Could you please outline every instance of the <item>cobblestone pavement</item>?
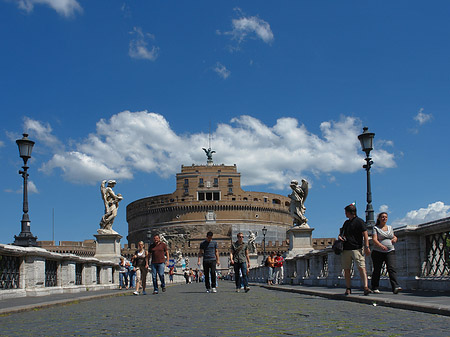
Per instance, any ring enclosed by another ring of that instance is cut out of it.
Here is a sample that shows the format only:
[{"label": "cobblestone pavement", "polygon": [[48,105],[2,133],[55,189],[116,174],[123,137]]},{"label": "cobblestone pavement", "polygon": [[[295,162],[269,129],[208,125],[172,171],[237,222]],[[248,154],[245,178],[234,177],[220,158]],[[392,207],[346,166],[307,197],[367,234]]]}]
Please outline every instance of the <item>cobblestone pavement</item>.
[{"label": "cobblestone pavement", "polygon": [[124,336],[293,336],[450,336],[450,317],[350,302],[333,300],[313,296],[268,290],[260,287],[253,287],[249,293],[235,293],[233,283],[223,281],[220,285],[216,294],[206,294],[203,284],[177,285],[168,287],[167,292],[156,295],[136,296],[130,295],[118,296],[13,314],[0,316],[0,336],[103,336],[107,335]]}]

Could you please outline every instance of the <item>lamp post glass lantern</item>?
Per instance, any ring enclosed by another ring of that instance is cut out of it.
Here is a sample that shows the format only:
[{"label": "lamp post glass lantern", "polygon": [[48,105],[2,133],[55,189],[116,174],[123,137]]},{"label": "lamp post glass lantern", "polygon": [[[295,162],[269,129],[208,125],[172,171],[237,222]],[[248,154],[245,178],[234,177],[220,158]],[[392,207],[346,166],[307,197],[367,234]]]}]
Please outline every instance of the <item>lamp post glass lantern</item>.
[{"label": "lamp post glass lantern", "polygon": [[262,230],[263,236],[263,264],[265,263],[266,255],[266,248],[265,250],[266,242],[265,237],[267,233],[267,228],[264,226]]},{"label": "lamp post glass lantern", "polygon": [[374,211],[372,205],[371,181],[370,174],[370,169],[373,162],[371,157],[370,159],[370,153],[373,148],[373,139],[375,135],[374,133],[368,132],[368,127],[363,127],[363,133],[358,136],[359,141],[361,142],[362,151],[366,153],[366,159],[365,157],[366,164],[362,167],[366,169],[367,183],[367,195],[366,199],[367,203],[366,210],[366,223],[370,229],[375,225],[374,216]]},{"label": "lamp post glass lantern", "polygon": [[37,237],[33,236],[30,229],[30,221],[28,213],[28,191],[27,187],[28,183],[28,178],[29,174],[27,172],[28,168],[27,163],[28,159],[31,158],[31,153],[35,142],[28,139],[28,134],[24,133],[22,139],[16,140],[19,150],[19,156],[23,159],[24,165],[22,168],[24,170],[19,170],[19,174],[21,174],[24,180],[23,185],[23,213],[21,223],[21,231],[19,235],[15,237],[14,245],[22,246],[26,247],[31,246],[37,246],[36,241]]}]

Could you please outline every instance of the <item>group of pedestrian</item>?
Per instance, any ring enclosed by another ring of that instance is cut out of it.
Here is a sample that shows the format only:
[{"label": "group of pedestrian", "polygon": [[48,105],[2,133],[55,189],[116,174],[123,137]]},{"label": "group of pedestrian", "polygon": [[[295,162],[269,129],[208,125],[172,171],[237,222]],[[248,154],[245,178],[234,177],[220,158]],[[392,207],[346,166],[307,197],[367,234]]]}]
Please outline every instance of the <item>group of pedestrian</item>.
[{"label": "group of pedestrian", "polygon": [[[206,238],[200,245],[198,256],[198,263],[199,267],[203,257],[203,271],[206,290],[207,293],[217,293],[217,273],[216,269],[220,264],[217,242],[213,240],[213,234],[210,230],[206,236]],[[243,240],[244,236],[243,233],[238,233],[236,241],[232,243],[229,257],[230,263],[233,267],[235,276],[236,292],[239,292],[243,288],[244,292],[248,292],[250,289],[248,285],[248,274],[250,266],[249,251],[248,245]]]},{"label": "group of pedestrian", "polygon": [[267,283],[270,285],[278,284],[282,284],[283,283],[284,273],[284,259],[280,252],[275,253],[273,250],[266,259],[265,261],[265,265],[268,269],[268,279]]},{"label": "group of pedestrian", "polygon": [[[169,252],[166,244],[161,241],[159,235],[155,234],[153,237],[153,243],[149,246],[148,251],[145,250],[143,241],[138,242],[138,248],[131,259],[131,263],[129,263],[135,271],[135,280],[136,278],[134,295],[140,295],[138,294],[146,295],[146,284],[147,274],[150,268],[152,274],[153,288],[153,294],[158,294],[159,290],[158,281],[158,277],[161,284],[161,289],[164,293],[166,290],[166,286],[164,276],[165,267],[169,265]],[[120,275],[124,275],[127,264],[122,256],[121,258],[119,280],[120,288],[125,284],[128,290],[128,283],[124,283],[121,280],[125,277]],[[169,278],[173,279],[173,272],[172,274],[172,278],[169,271]]]},{"label": "group of pedestrian", "polygon": [[[363,285],[364,295],[368,295],[371,293],[380,293],[379,284],[382,266],[384,261],[388,272],[392,291],[395,294],[402,290],[397,280],[396,271],[396,261],[394,244],[397,242],[397,238],[394,234],[392,227],[387,225],[388,216],[386,212],[378,214],[376,223],[374,227],[372,236],[373,248],[371,253],[369,242],[369,238],[365,222],[357,216],[356,206],[353,203],[345,207],[345,214],[348,219],[344,223],[337,238],[343,242],[342,263],[346,284],[346,288],[345,295],[351,295],[351,267],[352,261],[358,268]],[[373,263],[373,270],[371,282],[371,289],[369,288],[366,268],[365,263],[365,256],[371,255]]]},{"label": "group of pedestrian", "polygon": [[119,267],[120,265],[119,274],[119,289],[126,289],[133,288],[135,285],[135,269],[131,262],[124,258],[125,257],[120,257]]}]

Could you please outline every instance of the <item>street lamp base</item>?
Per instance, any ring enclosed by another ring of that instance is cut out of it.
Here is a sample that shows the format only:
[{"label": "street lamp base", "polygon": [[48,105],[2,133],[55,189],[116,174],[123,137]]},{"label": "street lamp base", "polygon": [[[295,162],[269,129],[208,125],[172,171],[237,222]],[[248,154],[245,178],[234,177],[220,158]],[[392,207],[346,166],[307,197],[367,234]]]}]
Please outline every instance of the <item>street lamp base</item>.
[{"label": "street lamp base", "polygon": [[22,233],[18,235],[20,236],[14,236],[15,240],[13,244],[13,245],[25,247],[36,247],[37,245],[37,237],[33,236],[31,233],[23,234]]}]

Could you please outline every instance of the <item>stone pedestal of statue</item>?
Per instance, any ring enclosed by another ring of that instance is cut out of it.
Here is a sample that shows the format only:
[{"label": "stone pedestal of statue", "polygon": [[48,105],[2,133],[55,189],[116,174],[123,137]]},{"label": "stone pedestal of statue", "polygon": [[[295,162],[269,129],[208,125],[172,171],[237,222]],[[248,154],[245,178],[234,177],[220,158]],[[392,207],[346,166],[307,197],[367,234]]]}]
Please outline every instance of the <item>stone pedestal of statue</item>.
[{"label": "stone pedestal of statue", "polygon": [[259,266],[258,261],[258,254],[256,253],[249,253],[250,267],[251,268],[255,268]]},{"label": "stone pedestal of statue", "polygon": [[287,231],[289,239],[289,249],[288,253],[287,258],[291,258],[296,256],[300,254],[305,254],[313,250],[312,241],[312,231],[315,229],[304,226],[296,226],[298,227],[293,227]]},{"label": "stone pedestal of statue", "polygon": [[122,237],[121,235],[115,232],[111,233],[100,232],[99,229],[99,233],[95,235],[96,239],[96,251],[94,257],[100,260],[107,261],[116,262],[114,263],[119,263],[121,254],[121,248],[120,241]]}]

